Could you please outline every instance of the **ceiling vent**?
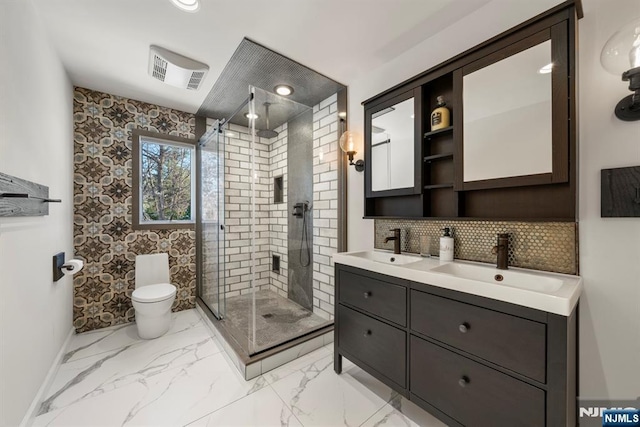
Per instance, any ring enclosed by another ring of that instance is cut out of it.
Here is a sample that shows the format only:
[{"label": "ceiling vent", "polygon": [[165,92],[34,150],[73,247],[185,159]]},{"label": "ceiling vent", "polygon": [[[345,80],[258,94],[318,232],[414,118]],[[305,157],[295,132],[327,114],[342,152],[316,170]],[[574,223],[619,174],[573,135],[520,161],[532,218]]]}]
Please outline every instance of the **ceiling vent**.
[{"label": "ceiling vent", "polygon": [[176,87],[192,90],[198,90],[209,69],[207,65],[157,46],[150,46],[149,69],[149,74],[153,77],[163,82]]}]

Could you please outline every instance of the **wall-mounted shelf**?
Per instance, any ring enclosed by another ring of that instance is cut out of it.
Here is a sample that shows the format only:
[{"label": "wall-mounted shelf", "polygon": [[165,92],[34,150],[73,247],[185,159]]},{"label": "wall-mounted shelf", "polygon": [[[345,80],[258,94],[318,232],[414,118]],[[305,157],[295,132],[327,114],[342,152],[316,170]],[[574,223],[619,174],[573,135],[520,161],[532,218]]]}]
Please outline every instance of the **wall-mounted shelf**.
[{"label": "wall-mounted shelf", "polygon": [[447,188],[453,188],[453,183],[448,183],[446,184],[441,184],[425,185],[424,188],[426,190],[438,189]]},{"label": "wall-mounted shelf", "polygon": [[428,140],[437,135],[442,134],[448,133],[453,131],[453,126],[450,126],[445,128],[436,130],[434,131],[426,132],[423,137],[423,138]]},{"label": "wall-mounted shelf", "polygon": [[49,198],[49,187],[6,174],[0,173],[0,217],[37,216],[41,216],[48,215],[49,211],[48,209],[49,203],[60,203],[61,199],[53,199]]},{"label": "wall-mounted shelf", "polygon": [[426,156],[424,157],[424,161],[425,163],[429,163],[433,161],[448,159],[453,158],[453,153],[445,153],[443,154],[439,154]]}]

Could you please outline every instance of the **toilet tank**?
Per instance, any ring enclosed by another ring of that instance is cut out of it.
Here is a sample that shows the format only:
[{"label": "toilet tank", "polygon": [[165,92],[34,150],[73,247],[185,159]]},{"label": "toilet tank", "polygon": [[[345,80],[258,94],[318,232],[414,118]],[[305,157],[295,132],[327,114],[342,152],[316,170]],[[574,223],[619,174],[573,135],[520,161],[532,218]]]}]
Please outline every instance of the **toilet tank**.
[{"label": "toilet tank", "polygon": [[161,253],[159,254],[155,254],[137,255],[135,265],[135,288],[160,283],[170,283],[169,265],[167,253]]}]

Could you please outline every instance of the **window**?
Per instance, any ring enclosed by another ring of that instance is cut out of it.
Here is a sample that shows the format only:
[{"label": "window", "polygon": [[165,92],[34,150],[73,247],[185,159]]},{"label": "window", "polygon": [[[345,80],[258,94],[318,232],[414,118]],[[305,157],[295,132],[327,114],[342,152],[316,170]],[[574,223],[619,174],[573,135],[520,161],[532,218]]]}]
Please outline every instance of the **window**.
[{"label": "window", "polygon": [[133,229],[192,228],[195,220],[195,147],[194,140],[137,129],[133,133]]}]

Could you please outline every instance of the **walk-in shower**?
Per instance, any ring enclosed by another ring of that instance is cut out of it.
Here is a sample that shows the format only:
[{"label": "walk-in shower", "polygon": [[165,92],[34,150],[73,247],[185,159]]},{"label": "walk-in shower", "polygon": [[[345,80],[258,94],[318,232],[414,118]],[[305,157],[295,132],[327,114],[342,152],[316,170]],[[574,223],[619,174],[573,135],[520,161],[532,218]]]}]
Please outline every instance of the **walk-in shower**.
[{"label": "walk-in shower", "polygon": [[247,98],[230,117],[223,120],[208,120],[207,131],[200,140],[197,155],[199,172],[197,230],[198,298],[219,320],[219,324],[243,351],[250,356],[330,326],[333,318],[333,269],[330,256],[338,247],[338,114],[336,94],[308,106],[251,86]]}]

